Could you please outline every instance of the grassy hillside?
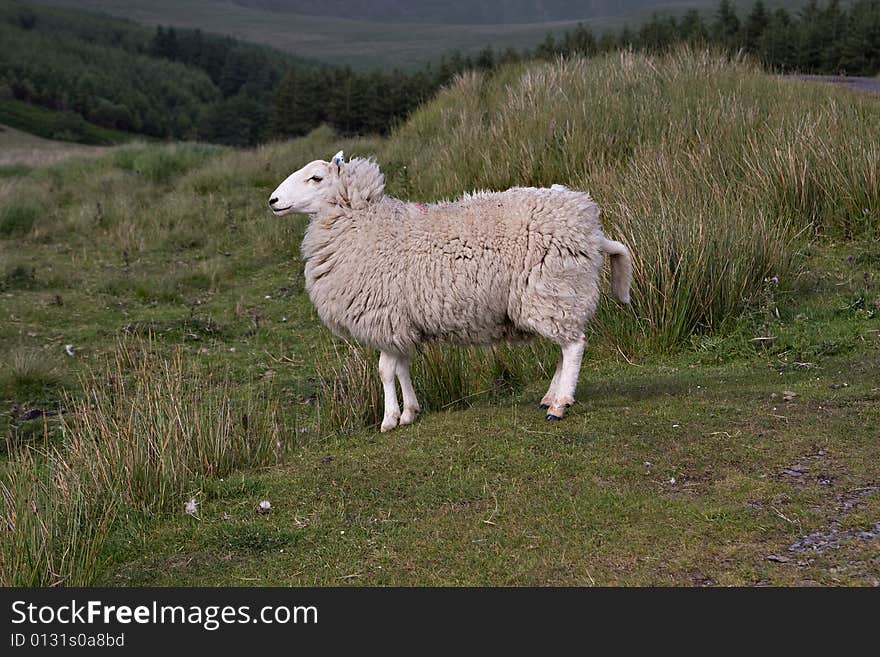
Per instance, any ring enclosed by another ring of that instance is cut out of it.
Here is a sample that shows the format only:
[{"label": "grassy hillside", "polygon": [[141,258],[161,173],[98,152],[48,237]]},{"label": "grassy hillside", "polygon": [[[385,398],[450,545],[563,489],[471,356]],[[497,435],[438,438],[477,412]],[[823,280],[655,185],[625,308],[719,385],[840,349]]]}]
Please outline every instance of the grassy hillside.
[{"label": "grassy hillside", "polygon": [[95,125],[86,121],[76,113],[55,111],[13,99],[0,100],[0,122],[35,136],[50,140],[73,142],[90,145],[110,145],[120,143],[134,139],[136,135]]},{"label": "grassy hillside", "polygon": [[[0,38],[6,47],[0,53],[0,120],[43,137],[93,143],[109,143],[122,140],[119,131],[166,139],[190,139],[237,146],[251,146],[275,138],[301,136],[325,122],[346,134],[384,134],[462,69],[473,67],[473,62],[457,56],[436,69],[428,66],[412,74],[371,72],[367,74],[306,61],[267,47],[209,33],[162,26],[150,30],[132,22],[94,13],[33,5],[15,1],[0,5]],[[493,58],[482,67],[491,68]]]},{"label": "grassy hillside", "polygon": [[[147,25],[174,25],[233,35],[244,40],[267,44],[294,54],[361,70],[377,67],[412,70],[456,49],[472,55],[490,43],[496,50],[533,48],[543,40],[548,32],[563,32],[585,18],[596,32],[620,28],[626,23],[636,25],[648,18],[656,8],[680,14],[691,7],[712,12],[717,4],[714,0],[697,0],[671,3],[641,0],[625,3],[559,3],[571,9],[560,12],[532,11],[530,7],[504,14],[495,2],[436,4],[437,11],[412,14],[412,3],[397,3],[384,14],[370,3],[350,3],[343,11],[341,3],[311,3],[301,12],[291,12],[284,2],[225,2],[214,0],[194,0],[184,3],[168,0],[40,0],[41,3],[86,8],[132,19]],[[797,1],[782,3],[767,2],[768,6],[801,4]],[[298,9],[304,3],[289,6]],[[539,3],[546,9],[549,3]]]},{"label": "grassy hillside", "polygon": [[41,138],[5,125],[0,124],[0,178],[18,176],[27,173],[34,167],[45,166],[72,157],[100,155],[106,153],[106,147],[92,146],[55,141]]},{"label": "grassy hillside", "polygon": [[[109,131],[99,134],[76,124],[76,119],[108,129],[160,138],[195,139],[238,144],[254,144],[266,138],[273,95],[284,74],[293,68],[310,72],[316,65],[261,45],[243,43],[228,37],[205,34],[196,30],[169,31],[148,29],[133,22],[92,13],[12,1],[0,4],[0,38],[5,46],[0,51],[0,97],[4,106],[3,120],[41,136],[64,137],[88,143],[107,143]],[[52,111],[55,115],[28,108],[23,103]]]},{"label": "grassy hillside", "polygon": [[[305,138],[245,151],[191,144],[118,146],[101,159],[68,161],[0,182],[1,288],[9,320],[0,325],[0,396],[6,435],[0,511],[11,530],[0,535],[0,581],[6,584],[834,584],[875,583],[880,515],[878,291],[880,208],[879,99],[835,87],[778,79],[712,55],[683,51],[661,59],[629,55],[506,68],[491,77],[468,74],[386,139],[344,140],[323,128]],[[636,257],[633,307],[625,310],[606,300],[593,324],[578,399],[565,422],[547,424],[537,407],[556,353],[543,344],[485,349],[430,347],[414,361],[414,382],[427,411],[414,426],[380,436],[376,354],[330,337],[305,296],[298,250],[306,220],[268,216],[265,198],[290,169],[339,150],[378,157],[393,195],[427,201],[482,187],[563,183],[591,191],[603,209],[606,231],[630,244]],[[272,502],[272,514],[255,513],[261,499]]]}]

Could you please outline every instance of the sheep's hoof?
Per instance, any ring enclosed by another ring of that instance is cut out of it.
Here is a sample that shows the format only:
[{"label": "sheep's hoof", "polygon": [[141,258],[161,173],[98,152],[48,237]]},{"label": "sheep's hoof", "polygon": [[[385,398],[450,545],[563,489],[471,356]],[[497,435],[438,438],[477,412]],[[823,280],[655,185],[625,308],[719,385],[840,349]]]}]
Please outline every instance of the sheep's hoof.
[{"label": "sheep's hoof", "polygon": [[546,420],[549,421],[559,421],[563,419],[561,416],[557,416],[549,413],[546,416]]},{"label": "sheep's hoof", "polygon": [[549,409],[550,405],[550,404],[542,402],[539,406],[540,406],[541,409],[545,410]]},{"label": "sheep's hoof", "polygon": [[381,426],[381,432],[383,433],[395,428],[398,424],[398,417],[399,416],[395,415],[391,417],[384,419]]},{"label": "sheep's hoof", "polygon": [[547,420],[561,420],[564,416],[566,412],[566,408],[570,405],[564,401],[556,400],[558,401],[549,407],[547,415]]},{"label": "sheep's hoof", "polygon": [[419,410],[414,408],[405,408],[400,418],[399,423],[401,425],[409,425],[413,423],[419,414]]}]

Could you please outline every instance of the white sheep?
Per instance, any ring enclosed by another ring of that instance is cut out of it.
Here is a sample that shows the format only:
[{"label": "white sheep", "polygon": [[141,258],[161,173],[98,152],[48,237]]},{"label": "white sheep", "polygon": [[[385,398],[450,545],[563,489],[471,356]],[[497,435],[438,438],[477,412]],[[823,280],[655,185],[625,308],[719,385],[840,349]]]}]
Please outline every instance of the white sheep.
[{"label": "white sheep", "polygon": [[[451,202],[431,204],[409,203],[384,195],[384,177],[374,160],[355,158],[345,163],[341,150],[329,161],[315,160],[287,177],[272,194],[268,203],[275,214],[304,213],[312,216],[301,247],[305,262],[305,287],[322,321],[336,334],[349,336],[380,350],[379,367],[385,398],[382,432],[413,422],[420,410],[409,372],[409,355],[425,342],[440,340],[466,344],[486,344],[541,335],[561,345],[561,355],[548,390],[541,403],[548,420],[561,419],[573,400],[585,343],[583,328],[597,307],[604,253],[611,257],[611,288],[617,299],[628,304],[633,271],[628,247],[604,237],[599,221],[599,209],[588,194],[555,184],[552,188],[513,188],[503,192],[476,192]],[[398,404],[395,376],[399,379],[403,400],[403,414]]]}]

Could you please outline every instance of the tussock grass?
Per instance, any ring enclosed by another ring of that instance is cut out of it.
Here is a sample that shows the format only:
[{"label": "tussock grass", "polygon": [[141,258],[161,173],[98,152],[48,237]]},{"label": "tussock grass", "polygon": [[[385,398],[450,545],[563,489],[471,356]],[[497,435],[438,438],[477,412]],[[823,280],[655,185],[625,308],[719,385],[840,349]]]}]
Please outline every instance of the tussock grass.
[{"label": "tussock grass", "polygon": [[31,229],[34,223],[38,218],[40,214],[40,210],[38,206],[35,202],[27,200],[16,200],[7,203],[0,207],[0,237],[18,237],[27,234]]},{"label": "tussock grass", "polygon": [[0,468],[0,512],[3,526],[0,530],[0,583],[4,586],[86,586],[92,584],[103,566],[101,551],[117,511],[116,505],[112,501],[99,503],[90,497],[85,489],[79,485],[78,474],[71,469],[58,450],[40,454],[30,449],[22,449]]},{"label": "tussock grass", "polygon": [[100,568],[99,555],[118,513],[140,517],[166,512],[183,512],[184,504],[207,479],[223,477],[238,468],[262,466],[279,462],[291,444],[275,398],[240,392],[229,378],[204,375],[179,349],[169,359],[153,354],[149,342],[131,341],[120,345],[109,363],[84,375],[81,395],[66,399],[67,412],[61,419],[62,444],[55,446],[6,445],[10,455],[0,475],[4,529],[0,534],[0,585],[91,584]]},{"label": "tussock grass", "polygon": [[134,347],[118,350],[113,361],[98,371],[89,373],[82,385],[88,394],[70,404],[70,413],[64,417],[62,428],[65,438],[65,461],[79,474],[82,484],[97,498],[122,501],[128,507],[143,512],[168,510],[179,504],[190,488],[206,477],[221,477],[240,466],[260,466],[279,461],[287,447],[287,441],[276,402],[248,396],[239,400],[228,378],[208,377],[193,366],[179,349],[169,359],[152,357],[144,343],[135,342]]},{"label": "tussock grass", "polygon": [[316,364],[319,387],[319,425],[326,431],[352,432],[367,427],[378,427],[381,423],[383,412],[383,387],[377,375],[378,351],[347,341],[334,341],[323,346]]},{"label": "tussock grass", "polygon": [[[411,372],[422,410],[432,412],[469,407],[480,401],[505,395],[533,382],[537,378],[550,380],[559,354],[557,348],[549,343],[536,341],[527,345],[498,345],[486,348],[430,344],[412,358]],[[319,427],[321,431],[354,432],[367,427],[376,429],[382,421],[384,393],[377,369],[379,351],[348,341],[335,340],[323,346],[316,358],[316,364],[319,386]]]},{"label": "tussock grass", "polygon": [[26,401],[31,398],[41,396],[47,390],[62,386],[64,378],[54,359],[41,350],[24,347],[19,347],[4,356],[0,363],[0,392],[5,398]]},{"label": "tussock grass", "polygon": [[157,147],[147,147],[142,145],[117,149],[112,156],[115,165],[120,169],[131,172],[155,183],[167,183],[209,160],[220,148],[212,145],[196,143],[192,144],[179,144]]}]

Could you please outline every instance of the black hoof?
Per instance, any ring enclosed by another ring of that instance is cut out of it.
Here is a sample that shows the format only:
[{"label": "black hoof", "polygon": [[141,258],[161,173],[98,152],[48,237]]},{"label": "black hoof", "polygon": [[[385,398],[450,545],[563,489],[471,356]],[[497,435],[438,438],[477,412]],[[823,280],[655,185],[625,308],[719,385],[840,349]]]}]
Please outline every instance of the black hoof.
[{"label": "black hoof", "polygon": [[541,403],[540,406],[541,409],[545,410],[549,408],[549,404]]},{"label": "black hoof", "polygon": [[546,420],[549,421],[558,421],[562,420],[562,418],[554,415],[552,414],[547,414],[546,416]]}]

